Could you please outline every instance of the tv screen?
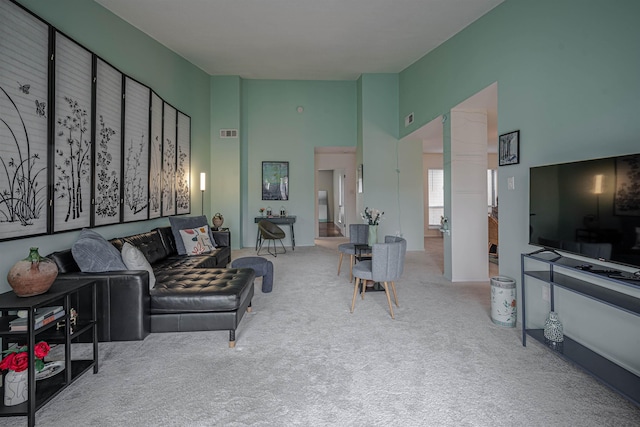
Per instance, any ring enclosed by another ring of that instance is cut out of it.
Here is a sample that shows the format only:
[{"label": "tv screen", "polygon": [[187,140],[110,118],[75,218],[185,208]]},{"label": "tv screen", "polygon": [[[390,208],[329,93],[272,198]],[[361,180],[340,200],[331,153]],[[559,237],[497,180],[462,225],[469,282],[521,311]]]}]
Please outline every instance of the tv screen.
[{"label": "tv screen", "polygon": [[530,244],[560,250],[598,259],[630,265],[640,268],[640,154],[621,156],[534,167],[530,167]]}]

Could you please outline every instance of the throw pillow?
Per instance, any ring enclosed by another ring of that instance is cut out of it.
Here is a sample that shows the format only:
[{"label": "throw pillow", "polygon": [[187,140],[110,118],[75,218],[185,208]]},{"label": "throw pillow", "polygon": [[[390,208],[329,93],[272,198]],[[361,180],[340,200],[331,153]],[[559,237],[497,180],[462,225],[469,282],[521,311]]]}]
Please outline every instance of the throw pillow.
[{"label": "throw pillow", "polygon": [[81,230],[79,238],[72,246],[72,254],[81,271],[84,272],[97,272],[126,270],[127,268],[123,262],[120,253],[114,246],[98,233],[89,229],[85,228]]},{"label": "throw pillow", "polygon": [[205,225],[206,226],[189,229],[180,230],[181,239],[185,247],[186,253],[188,255],[198,255],[212,251],[214,247],[209,236],[209,227]]},{"label": "throw pillow", "polygon": [[[187,217],[170,216],[169,219],[178,254],[183,255],[187,253],[179,230],[191,229],[208,225],[208,222],[206,216],[202,215],[203,216]],[[211,243],[215,242],[215,241],[211,232],[209,229],[209,235]]]},{"label": "throw pillow", "polygon": [[125,242],[122,248],[122,252],[121,253],[123,262],[129,270],[145,270],[149,272],[149,287],[150,291],[154,287],[156,279],[152,267],[144,255],[139,249],[128,242]]}]

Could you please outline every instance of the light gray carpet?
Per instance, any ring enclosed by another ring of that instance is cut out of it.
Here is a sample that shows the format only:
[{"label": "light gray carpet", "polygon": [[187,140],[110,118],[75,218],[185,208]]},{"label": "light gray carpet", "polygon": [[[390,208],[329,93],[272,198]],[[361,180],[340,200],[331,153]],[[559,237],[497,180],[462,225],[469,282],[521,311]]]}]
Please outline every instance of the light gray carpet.
[{"label": "light gray carpet", "polygon": [[[237,348],[228,349],[228,332],[208,332],[153,334],[141,342],[100,343],[100,373],[94,376],[90,371],[37,413],[37,426],[499,426],[640,426],[640,409],[533,341],[522,348],[519,330],[500,327],[490,322],[489,283],[449,284],[438,274],[439,267],[422,252],[408,253],[404,276],[397,284],[400,307],[395,309],[396,320],[390,318],[384,292],[370,293],[357,301],[354,314],[349,312],[353,286],[348,282],[348,266],[336,277],[337,255],[332,249],[303,247],[271,259],[275,266],[274,291],[262,295],[258,278],[252,313],[246,314],[237,332]],[[1,426],[26,425],[26,418],[0,418]],[[233,258],[255,254],[255,250],[234,251]]]}]

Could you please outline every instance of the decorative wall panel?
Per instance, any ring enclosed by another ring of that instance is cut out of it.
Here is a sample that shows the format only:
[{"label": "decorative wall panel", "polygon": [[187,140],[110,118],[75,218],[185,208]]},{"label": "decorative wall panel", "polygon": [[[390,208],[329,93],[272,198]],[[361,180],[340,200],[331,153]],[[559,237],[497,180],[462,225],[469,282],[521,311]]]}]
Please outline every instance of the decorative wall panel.
[{"label": "decorative wall panel", "polygon": [[12,3],[3,0],[0,4],[0,240],[30,236],[47,232],[48,210],[47,177],[48,103],[48,25]]},{"label": "decorative wall panel", "polygon": [[152,92],[151,107],[151,137],[149,187],[149,218],[156,218],[161,216],[162,178],[162,133],[163,101],[158,95]]},{"label": "decorative wall panel", "polygon": [[120,222],[121,198],[122,140],[122,74],[110,65],[98,58],[96,68],[96,127],[94,177],[94,226],[105,225]]},{"label": "decorative wall panel", "polygon": [[150,89],[138,82],[128,77],[125,80],[125,114],[124,145],[124,209],[123,218],[125,222],[148,219],[148,195],[149,187],[148,183],[149,171],[149,129]]},{"label": "decorative wall panel", "polygon": [[177,122],[177,158],[176,181],[177,189],[176,194],[177,199],[176,204],[177,214],[181,214],[190,213],[190,132],[190,117],[178,111]]},{"label": "decorative wall panel", "polygon": [[163,109],[163,138],[162,161],[162,216],[174,215],[176,212],[176,109],[165,102]]},{"label": "decorative wall panel", "polygon": [[92,101],[92,53],[57,31],[55,37],[55,100],[54,177],[53,218],[54,232],[77,229],[90,226],[91,177],[92,159],[92,138],[93,132],[91,127]]}]

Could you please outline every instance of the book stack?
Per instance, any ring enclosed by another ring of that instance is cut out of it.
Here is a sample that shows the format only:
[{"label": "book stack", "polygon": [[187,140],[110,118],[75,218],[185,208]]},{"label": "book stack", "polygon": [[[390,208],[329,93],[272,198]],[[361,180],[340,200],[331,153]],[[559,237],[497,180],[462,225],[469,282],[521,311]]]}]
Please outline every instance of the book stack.
[{"label": "book stack", "polygon": [[[42,327],[57,320],[65,315],[65,312],[62,306],[53,306],[49,307],[44,307],[36,309],[34,316],[34,330]],[[10,331],[28,331],[28,318],[21,318],[19,317],[9,322],[10,327]]]}]

